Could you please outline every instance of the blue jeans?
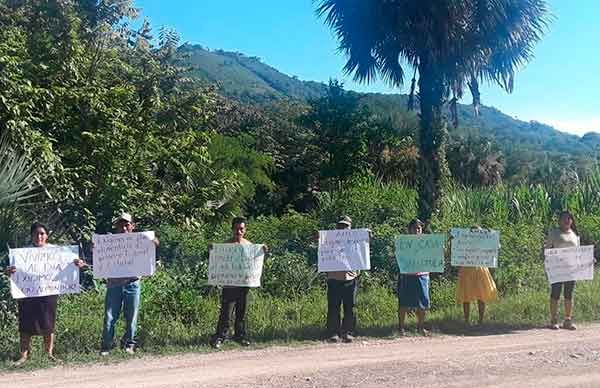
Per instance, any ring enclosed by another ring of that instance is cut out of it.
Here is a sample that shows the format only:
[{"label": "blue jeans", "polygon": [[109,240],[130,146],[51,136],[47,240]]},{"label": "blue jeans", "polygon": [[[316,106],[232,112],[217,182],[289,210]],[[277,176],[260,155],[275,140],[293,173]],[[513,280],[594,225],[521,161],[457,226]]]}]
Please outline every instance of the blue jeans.
[{"label": "blue jeans", "polygon": [[113,340],[115,332],[115,326],[120,316],[121,308],[123,308],[126,324],[126,329],[121,341],[121,346],[132,346],[136,345],[135,338],[140,301],[141,284],[139,280],[120,286],[107,288],[105,303],[105,311],[102,340],[102,350],[110,350],[113,346]]}]

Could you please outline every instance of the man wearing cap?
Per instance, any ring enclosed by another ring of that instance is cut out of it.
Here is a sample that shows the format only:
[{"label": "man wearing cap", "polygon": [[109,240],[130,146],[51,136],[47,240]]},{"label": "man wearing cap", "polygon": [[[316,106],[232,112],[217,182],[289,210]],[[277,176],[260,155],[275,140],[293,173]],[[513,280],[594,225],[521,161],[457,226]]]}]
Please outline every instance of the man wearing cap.
[{"label": "man wearing cap", "polygon": [[[341,336],[342,342],[352,342],[356,323],[356,315],[355,311],[356,295],[358,284],[358,271],[338,271],[334,272],[327,272],[327,283],[328,287],[327,294],[328,301],[327,324],[328,342],[338,342]],[[352,221],[350,217],[344,216],[337,221],[336,229],[351,229]],[[340,325],[340,308],[343,303],[344,313],[343,318]]]},{"label": "man wearing cap", "polygon": [[[126,323],[126,330],[121,340],[121,345],[127,353],[133,354],[135,350],[135,338],[140,301],[141,286],[139,277],[133,277],[129,278],[107,278],[107,288],[105,300],[105,310],[103,328],[101,351],[101,355],[108,355],[113,345],[115,326],[122,308]],[[132,215],[128,213],[122,213],[112,221],[115,233],[130,233],[134,231],[135,227]],[[157,247],[159,242],[156,238],[154,242]]]}]

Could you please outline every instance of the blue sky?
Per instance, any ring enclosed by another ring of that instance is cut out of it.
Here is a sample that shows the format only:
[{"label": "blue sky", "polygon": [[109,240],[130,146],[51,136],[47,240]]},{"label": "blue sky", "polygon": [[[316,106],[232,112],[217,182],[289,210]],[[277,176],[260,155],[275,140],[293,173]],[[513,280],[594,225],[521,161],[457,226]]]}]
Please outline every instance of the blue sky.
[{"label": "blue sky", "polygon": [[[166,26],[174,28],[180,33],[183,41],[200,44],[211,49],[223,49],[260,57],[266,63],[289,75],[294,75],[304,80],[326,81],[330,78],[342,79],[348,89],[387,93],[407,90],[391,89],[381,82],[367,85],[355,83],[341,72],[346,59],[337,52],[337,43],[331,32],[315,14],[312,0],[260,0],[256,1],[238,0],[136,0],[135,4],[142,9],[142,16],[147,17],[155,28]],[[494,106],[506,113],[523,120],[535,120],[551,124],[562,130],[580,135],[591,130],[600,132],[600,16],[600,0],[548,0],[555,18],[547,35],[535,50],[535,59],[518,73],[514,93],[509,94],[496,87],[483,87],[483,104]]]}]

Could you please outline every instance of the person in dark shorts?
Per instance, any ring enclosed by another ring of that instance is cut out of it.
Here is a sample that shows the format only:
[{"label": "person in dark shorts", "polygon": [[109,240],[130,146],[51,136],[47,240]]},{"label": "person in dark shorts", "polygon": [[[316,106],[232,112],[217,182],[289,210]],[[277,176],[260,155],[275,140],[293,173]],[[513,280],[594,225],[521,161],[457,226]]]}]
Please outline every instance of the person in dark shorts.
[{"label": "person in dark shorts", "polygon": [[[569,330],[575,330],[576,328],[572,321],[573,299],[573,293],[575,286],[575,281],[567,281],[555,283],[551,285],[550,305],[550,328],[555,330],[560,328],[558,324],[558,305],[563,288],[564,294],[565,318],[562,327]],[[559,228],[552,230],[546,238],[545,245],[545,249],[576,247],[580,245],[580,238],[577,231],[574,215],[567,211],[562,211],[559,216]]]}]

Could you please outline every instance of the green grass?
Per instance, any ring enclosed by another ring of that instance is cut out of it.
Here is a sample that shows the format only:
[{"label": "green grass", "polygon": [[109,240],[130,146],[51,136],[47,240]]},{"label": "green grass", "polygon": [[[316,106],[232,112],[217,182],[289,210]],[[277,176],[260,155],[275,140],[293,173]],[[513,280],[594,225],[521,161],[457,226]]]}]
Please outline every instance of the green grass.
[{"label": "green grass", "polygon": [[[138,356],[161,355],[190,352],[199,353],[212,351],[206,344],[214,330],[218,313],[218,298],[216,294],[205,296],[196,295],[192,303],[194,310],[184,311],[174,303],[169,306],[157,294],[154,283],[147,281],[147,286],[144,290],[138,336],[140,342]],[[454,282],[437,280],[432,286],[432,310],[427,317],[427,322],[434,334],[461,335],[489,335],[545,326],[548,320],[548,292],[544,289],[522,289],[515,293],[502,296],[499,301],[488,306],[485,326],[476,329],[465,327],[462,321],[462,308],[453,302]],[[315,289],[309,293],[293,298],[276,298],[256,290],[252,292],[249,313],[249,331],[255,348],[282,344],[294,346],[300,344],[312,343],[322,340],[326,314],[326,290]],[[92,291],[76,296],[70,296],[60,299],[57,326],[56,355],[68,364],[105,363],[119,362],[129,357],[124,352],[116,350],[108,358],[101,358],[98,353],[103,313],[103,292]],[[358,308],[359,336],[377,338],[394,338],[397,324],[397,300],[391,288],[379,286],[364,286],[358,295]],[[577,322],[600,320],[600,279],[592,282],[579,282],[576,288],[575,318]],[[15,323],[0,345],[0,370],[17,370],[10,366],[10,360],[16,356],[18,348],[17,328]],[[32,359],[21,370],[32,370],[53,365],[43,358],[41,338],[36,338],[33,343]],[[408,318],[409,334],[414,330],[414,316]],[[238,348],[235,344],[226,343],[224,350]],[[472,306],[472,319],[476,320],[476,306]],[[118,327],[117,336],[122,333],[123,327]],[[178,308],[179,313],[173,313],[172,308]]]}]

